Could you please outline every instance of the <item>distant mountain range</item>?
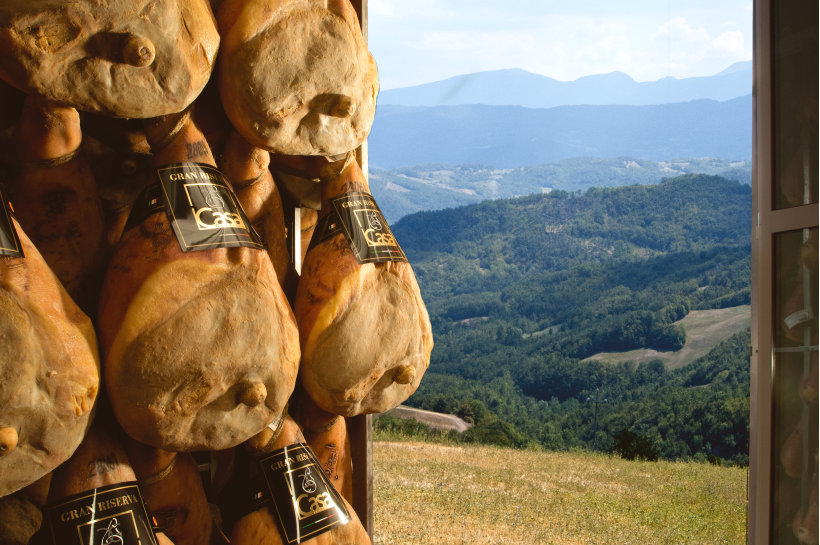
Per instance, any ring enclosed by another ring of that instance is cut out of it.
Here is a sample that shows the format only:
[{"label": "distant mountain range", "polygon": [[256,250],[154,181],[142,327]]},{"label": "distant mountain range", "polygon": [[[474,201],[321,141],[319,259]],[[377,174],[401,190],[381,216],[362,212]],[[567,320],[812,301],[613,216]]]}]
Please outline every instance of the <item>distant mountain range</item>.
[{"label": "distant mountain range", "polygon": [[752,62],[738,62],[714,76],[678,79],[670,77],[650,82],[637,82],[622,72],[586,76],[573,81],[566,82],[518,69],[495,70],[456,76],[443,80],[416,86],[382,91],[378,98],[379,105],[428,106],[441,106],[471,104],[496,105],[513,105],[531,108],[547,108],[570,105],[656,105],[704,99],[723,101],[746,95],[752,92]]},{"label": "distant mountain range", "polygon": [[381,104],[377,109],[373,127],[368,142],[370,167],[389,169],[406,166],[440,163],[452,165],[477,164],[500,168],[524,167],[578,157],[631,157],[635,159],[658,161],[690,157],[706,157],[736,160],[751,159],[752,137],[752,95],[747,95],[729,100],[700,99],[687,102],[647,106],[619,105],[606,106],[594,105],[563,106],[551,108],[529,108],[521,106],[464,105],[446,106],[405,106]]}]

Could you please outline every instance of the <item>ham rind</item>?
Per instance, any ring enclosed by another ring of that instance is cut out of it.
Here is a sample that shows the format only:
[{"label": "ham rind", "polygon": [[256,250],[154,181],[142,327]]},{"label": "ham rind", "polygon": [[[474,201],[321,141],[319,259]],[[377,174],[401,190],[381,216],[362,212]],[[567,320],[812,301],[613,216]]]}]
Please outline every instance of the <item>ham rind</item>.
[{"label": "ham rind", "polygon": [[354,149],[364,142],[372,126],[378,90],[377,68],[363,38],[356,13],[348,0],[223,0],[217,12],[219,30],[222,37],[218,79],[223,106],[234,127],[253,145],[277,153],[289,155],[337,155]]},{"label": "ham rind", "polygon": [[302,429],[307,443],[312,449],[330,482],[348,502],[353,503],[353,463],[351,455],[351,445],[347,430],[346,418],[321,410],[310,397],[302,395],[298,397],[294,413],[294,418]]},{"label": "ham rind", "polygon": [[168,0],[161,2],[142,0],[84,0],[68,2],[57,0],[13,0],[0,2],[0,77],[25,92],[85,111],[123,118],[151,118],[181,111],[193,102],[208,81],[215,62],[219,41],[215,20],[207,0]]},{"label": "ham rind", "polygon": [[[100,346],[105,357],[105,383],[116,417],[130,437],[157,448],[175,451],[221,450],[237,445],[257,433],[281,413],[294,386],[299,357],[298,335],[293,316],[265,249],[235,247],[183,252],[164,211],[159,211],[123,233],[111,259],[100,299]],[[146,129],[157,166],[187,160],[214,165],[214,160],[202,134],[188,115],[177,119],[157,121]]]},{"label": "ham rind", "polygon": [[[277,522],[275,510],[271,507],[263,507],[244,515],[233,527],[230,541],[231,545],[283,545],[288,542],[283,538]],[[306,442],[298,425],[288,414],[276,430],[266,429],[246,443],[246,447],[253,456],[260,457],[287,446]],[[346,500],[342,498],[345,507],[350,516],[350,521],[302,542],[307,545],[370,545],[371,541],[358,516]]]},{"label": "ham rind", "polygon": [[266,150],[250,145],[238,132],[231,132],[227,138],[225,147],[221,155],[220,168],[231,182],[244,211],[264,240],[270,258],[283,289],[287,294],[295,281],[288,246],[282,198],[269,168],[270,154]]},{"label": "ham rind", "polygon": [[222,543],[221,534],[214,522],[196,461],[191,453],[175,453],[152,448],[129,439],[126,444],[126,450],[139,483],[141,494],[148,509],[155,519],[155,524],[177,545],[204,545]]},{"label": "ham rind", "polygon": [[16,220],[12,220],[24,254],[23,258],[0,256],[0,403],[0,496],[5,496],[36,481],[69,458],[82,440],[88,428],[99,388],[100,374],[96,335],[90,320],[71,299]]},{"label": "ham rind", "polygon": [[[294,310],[299,328],[302,353],[300,380],[305,390],[322,410],[346,417],[389,410],[402,402],[416,390],[429,363],[433,342],[429,317],[410,264],[405,261],[370,262],[360,263],[342,232],[323,240],[318,227],[313,236],[319,240],[306,254],[294,304]],[[340,176],[324,184],[319,226],[330,213],[329,199],[354,192],[368,193],[366,181],[357,163],[353,160]]]},{"label": "ham rind", "polygon": [[[127,485],[136,484],[136,476],[120,439],[114,436],[108,427],[95,424],[72,457],[54,473],[51,483],[46,510],[46,516],[48,520],[50,509],[54,508],[57,512],[57,519],[69,517],[60,517],[58,507],[64,499],[102,488],[119,484]],[[158,545],[174,545],[168,537],[160,531],[155,534]],[[138,513],[143,509],[144,503],[137,503],[129,506]],[[102,510],[98,503],[98,517],[104,520]],[[146,539],[150,540],[150,535],[142,535]],[[152,523],[148,518],[147,523]]]},{"label": "ham rind", "polygon": [[91,316],[96,312],[97,300],[106,258],[105,230],[102,204],[93,175],[86,158],[80,149],[82,138],[79,113],[73,108],[60,106],[29,96],[25,102],[17,134],[21,161],[19,178],[14,185],[12,197],[17,218],[63,286],[83,311]]}]

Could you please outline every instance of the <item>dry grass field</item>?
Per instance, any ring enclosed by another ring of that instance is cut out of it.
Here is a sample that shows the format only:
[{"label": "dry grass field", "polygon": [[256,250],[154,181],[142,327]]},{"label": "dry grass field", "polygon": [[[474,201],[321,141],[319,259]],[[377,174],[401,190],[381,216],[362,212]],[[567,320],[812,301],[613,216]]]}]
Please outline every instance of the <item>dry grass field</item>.
[{"label": "dry grass field", "polygon": [[747,469],[713,466],[708,464],[629,461],[603,454],[524,451],[478,446],[448,446],[430,443],[374,441],[374,545],[476,545],[480,544],[575,545],[665,545],[724,544],[741,545],[745,543]]}]

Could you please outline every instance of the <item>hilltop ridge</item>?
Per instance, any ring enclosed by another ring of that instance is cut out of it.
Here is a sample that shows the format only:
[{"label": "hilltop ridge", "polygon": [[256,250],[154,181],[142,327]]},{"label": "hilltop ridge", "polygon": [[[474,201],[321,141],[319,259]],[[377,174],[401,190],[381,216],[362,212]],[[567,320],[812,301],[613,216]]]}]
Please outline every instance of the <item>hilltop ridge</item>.
[{"label": "hilltop ridge", "polygon": [[655,81],[639,82],[621,71],[585,76],[572,81],[562,81],[516,68],[487,71],[457,75],[446,79],[414,86],[381,91],[377,102],[382,105],[436,106],[474,104],[495,105],[514,105],[532,108],[549,108],[568,105],[653,105],[705,99],[724,101],[750,94],[752,87],[752,61],[745,61],[734,64],[711,76],[684,78],[666,77]]}]

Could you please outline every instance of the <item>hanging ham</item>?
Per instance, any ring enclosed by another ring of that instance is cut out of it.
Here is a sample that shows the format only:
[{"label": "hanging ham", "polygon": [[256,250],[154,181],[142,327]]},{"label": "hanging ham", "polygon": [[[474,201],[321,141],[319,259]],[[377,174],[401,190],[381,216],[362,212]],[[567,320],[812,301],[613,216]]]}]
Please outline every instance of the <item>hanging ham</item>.
[{"label": "hanging ham", "polygon": [[[370,545],[371,541],[355,512],[344,498],[329,492],[330,484],[320,476],[323,471],[319,465],[306,464],[304,456],[309,449],[297,424],[288,414],[276,429],[267,428],[245,444],[247,448],[257,459],[260,466],[268,469],[272,466],[281,468],[266,473],[262,505],[241,518],[233,527],[230,541],[232,545],[282,545],[296,542],[311,545]],[[287,490],[287,486],[276,487],[279,477],[292,479],[293,485],[289,497],[283,497],[281,502],[271,501],[270,488]],[[289,528],[285,531],[277,520],[284,521]],[[318,531],[314,529],[323,524],[325,529]],[[313,525],[309,525],[315,520],[322,521]],[[299,528],[301,521],[307,528]],[[293,509],[302,509],[299,514]]]},{"label": "hanging ham", "polygon": [[343,416],[382,412],[398,405],[415,391],[428,365],[433,343],[430,321],[411,267],[369,194],[367,183],[357,162],[352,160],[340,175],[324,183],[322,190],[322,209],[310,248],[306,254],[294,304],[302,348],[300,379],[306,391],[323,410]]},{"label": "hanging ham", "polygon": [[[90,320],[74,303],[18,223],[11,216],[0,193],[0,249],[0,278],[0,420],[0,498],[38,480],[70,457],[82,440],[88,427],[99,389],[100,375],[96,336]],[[13,246],[22,251],[18,256],[11,255]]]},{"label": "hanging ham", "polygon": [[59,106],[29,95],[25,102],[18,131],[18,139],[21,174],[14,187],[12,198],[17,218],[64,287],[85,313],[92,316],[96,312],[97,300],[106,258],[105,230],[102,205],[91,169],[80,147],[82,139],[79,114],[74,108]]},{"label": "hanging ham", "polygon": [[[100,298],[101,347],[105,358],[105,383],[114,411],[121,425],[132,438],[160,449],[179,451],[218,450],[229,448],[256,434],[282,412],[295,383],[299,357],[298,338],[294,318],[267,253],[262,246],[221,246],[230,237],[249,239],[250,232],[240,217],[242,228],[227,229],[227,219],[241,211],[232,204],[234,196],[224,182],[217,188],[185,177],[215,176],[214,160],[205,139],[188,114],[156,120],[146,125],[146,134],[152,146],[154,165],[177,178],[175,189],[194,196],[197,187],[204,185],[196,201],[178,201],[186,211],[185,222],[170,223],[168,210],[153,210],[149,194],[144,215],[131,218],[112,256]],[[183,240],[198,246],[173,229],[192,227],[196,236],[200,221],[206,225],[205,233],[219,237],[214,245],[202,243],[206,248],[183,252]]]},{"label": "hanging ham", "polygon": [[378,82],[376,65],[366,46],[356,13],[348,0],[283,0],[275,2],[264,0],[225,0],[220,3],[217,16],[221,39],[218,79],[223,106],[234,127],[253,145],[273,152],[290,155],[335,155],[348,152],[363,143],[370,131],[375,111]]},{"label": "hanging ham", "polygon": [[71,458],[55,472],[51,484],[48,504],[45,509],[46,528],[51,535],[54,543],[74,543],[79,534],[85,543],[140,543],[146,545],[174,545],[162,531],[155,533],[152,528],[153,520],[147,511],[132,467],[117,432],[95,423],[88,435]]},{"label": "hanging ham", "polygon": [[123,118],[148,118],[180,112],[193,101],[208,81],[215,61],[219,40],[214,18],[207,0],[168,0],[161,2],[145,0],[82,0],[67,2],[44,0],[12,0],[0,3],[0,77],[23,91],[85,111]]}]

